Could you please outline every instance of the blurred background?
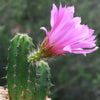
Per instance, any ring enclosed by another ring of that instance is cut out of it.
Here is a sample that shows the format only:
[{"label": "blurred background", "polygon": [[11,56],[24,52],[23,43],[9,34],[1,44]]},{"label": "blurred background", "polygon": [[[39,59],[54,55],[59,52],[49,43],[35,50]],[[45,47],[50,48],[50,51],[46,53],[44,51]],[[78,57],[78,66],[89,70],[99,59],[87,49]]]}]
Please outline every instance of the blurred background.
[{"label": "blurred background", "polygon": [[[52,97],[52,100],[100,100],[100,49],[90,54],[88,54],[85,58],[83,55],[79,55],[71,54],[67,53],[66,56],[57,56],[49,60],[50,68],[51,66],[52,79],[52,83],[55,86],[51,87],[51,92],[50,97]],[[29,34],[33,39],[34,44],[36,45],[41,43],[45,36],[45,32],[43,32],[40,28],[41,26],[45,26],[46,28],[50,30],[50,11],[52,8],[52,3],[55,3],[58,7],[59,5],[60,0],[0,0],[0,86],[5,86],[7,83],[6,79],[1,78],[7,74],[4,68],[7,64],[8,47],[9,47],[10,40],[15,34],[19,32],[22,33],[29,33]],[[75,7],[75,16],[80,16],[82,19],[82,24],[88,24],[90,28],[91,28],[95,29],[95,33],[97,36],[97,45],[100,46],[100,0],[63,0],[61,1],[64,7],[65,3],[68,6],[74,5]]]}]

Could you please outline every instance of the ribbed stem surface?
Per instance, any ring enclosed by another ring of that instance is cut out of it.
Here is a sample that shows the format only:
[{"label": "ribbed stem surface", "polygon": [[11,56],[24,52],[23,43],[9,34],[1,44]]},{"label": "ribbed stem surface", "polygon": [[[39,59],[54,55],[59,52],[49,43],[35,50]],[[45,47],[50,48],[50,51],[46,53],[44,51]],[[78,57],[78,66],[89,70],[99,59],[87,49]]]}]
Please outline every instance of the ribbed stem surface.
[{"label": "ribbed stem surface", "polygon": [[29,61],[28,58],[31,52],[32,54],[33,50],[33,45],[32,40],[28,35],[24,34],[18,34],[11,40],[11,44],[9,48],[8,63],[8,70],[7,74],[8,82],[8,88],[9,96],[10,100],[45,100],[45,98],[49,91],[50,85],[50,79],[51,75],[50,73],[50,69],[47,63],[43,61],[36,61],[35,59],[35,62],[27,62]]}]

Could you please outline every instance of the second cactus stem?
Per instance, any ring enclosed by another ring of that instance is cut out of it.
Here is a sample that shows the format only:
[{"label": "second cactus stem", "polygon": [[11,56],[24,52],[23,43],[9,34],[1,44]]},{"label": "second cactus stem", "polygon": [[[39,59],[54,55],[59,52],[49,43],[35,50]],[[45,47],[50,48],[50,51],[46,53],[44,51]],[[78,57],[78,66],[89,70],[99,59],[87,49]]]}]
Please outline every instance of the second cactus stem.
[{"label": "second cactus stem", "polygon": [[49,92],[51,82],[50,81],[51,76],[50,72],[50,68],[47,62],[46,62],[42,60],[29,61],[29,56],[33,51],[34,50],[33,47],[32,39],[29,36],[25,34],[17,34],[11,41],[10,48],[9,46],[8,63],[8,70],[7,75],[8,85],[9,99],[12,100],[47,100],[45,99]]}]

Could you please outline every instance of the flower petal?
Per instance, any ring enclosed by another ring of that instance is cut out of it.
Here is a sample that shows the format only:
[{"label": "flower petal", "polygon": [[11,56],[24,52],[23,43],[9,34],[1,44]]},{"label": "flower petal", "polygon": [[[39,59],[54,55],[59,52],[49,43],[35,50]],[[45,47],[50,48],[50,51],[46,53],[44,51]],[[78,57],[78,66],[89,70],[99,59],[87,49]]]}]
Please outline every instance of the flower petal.
[{"label": "flower petal", "polygon": [[79,54],[83,54],[90,53],[96,51],[99,47],[96,46],[95,48],[86,50],[83,49],[79,49],[73,50],[73,53]]},{"label": "flower petal", "polygon": [[47,36],[49,34],[46,28],[44,27],[40,27],[40,29],[44,30],[46,33]]},{"label": "flower petal", "polygon": [[72,53],[72,50],[70,46],[68,46],[70,45],[66,46],[62,49],[65,51]]},{"label": "flower petal", "polygon": [[53,27],[57,20],[58,14],[58,9],[54,3],[53,6],[53,7],[51,11],[51,15],[50,19],[51,17],[50,21],[51,27]]}]

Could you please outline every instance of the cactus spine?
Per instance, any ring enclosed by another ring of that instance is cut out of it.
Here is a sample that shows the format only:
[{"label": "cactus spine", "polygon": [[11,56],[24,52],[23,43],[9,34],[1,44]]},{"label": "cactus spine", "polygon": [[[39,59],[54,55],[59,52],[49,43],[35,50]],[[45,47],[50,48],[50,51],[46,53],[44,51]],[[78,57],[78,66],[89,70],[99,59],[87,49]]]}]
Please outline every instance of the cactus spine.
[{"label": "cactus spine", "polygon": [[50,79],[51,75],[50,73],[50,69],[47,63],[43,61],[29,62],[28,61],[28,57],[33,50],[33,45],[32,40],[28,35],[24,34],[17,34],[11,41],[11,43],[9,48],[8,61],[8,70],[7,75],[8,85],[9,99],[12,100],[45,100],[45,98],[49,91],[50,85]]}]

